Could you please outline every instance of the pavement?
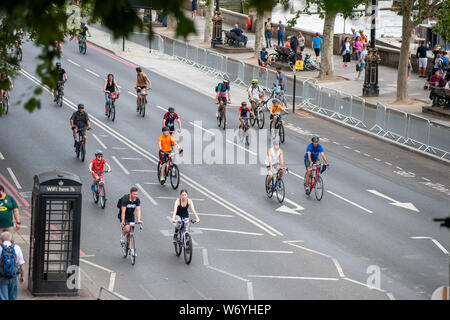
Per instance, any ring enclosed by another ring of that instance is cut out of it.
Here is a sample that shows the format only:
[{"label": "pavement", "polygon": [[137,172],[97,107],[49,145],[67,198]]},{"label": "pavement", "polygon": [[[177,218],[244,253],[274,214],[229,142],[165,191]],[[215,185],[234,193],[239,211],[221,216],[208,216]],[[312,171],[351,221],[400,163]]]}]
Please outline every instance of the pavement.
[{"label": "pavement", "polygon": [[[24,44],[23,73],[16,79],[9,114],[0,119],[2,130],[0,172],[9,182],[12,194],[31,195],[34,174],[51,170],[66,170],[79,175],[83,183],[81,242],[82,266],[96,287],[105,286],[129,299],[362,299],[429,299],[435,289],[448,282],[448,250],[450,246],[447,230],[440,230],[431,218],[447,217],[450,191],[448,165],[350,130],[302,111],[284,116],[287,140],[282,146],[289,173],[284,178],[286,197],[283,203],[266,196],[263,185],[266,172],[264,162],[268,141],[267,125],[261,130],[252,130],[253,139],[250,147],[245,147],[235,135],[238,122],[236,108],[228,108],[228,132],[217,128],[213,96],[217,78],[178,61],[137,47],[121,53],[119,43],[112,44],[107,34],[90,27],[93,36],[89,40],[104,48],[89,43],[86,55],[81,55],[75,42],[64,43],[61,62],[68,75],[63,108],[57,107],[48,93],[43,91],[41,109],[29,114],[22,105],[38,85],[35,62],[39,51],[29,42]],[[94,149],[102,149],[114,172],[106,178],[107,208],[101,209],[91,198],[88,162],[82,163],[75,157],[69,124],[70,115],[77,103],[84,103],[94,128],[88,134],[87,159],[93,158]],[[178,190],[159,185],[156,175],[157,139],[161,133],[161,118],[170,105],[182,118],[183,132],[177,138],[185,151],[184,156],[176,160],[181,170],[181,182]],[[201,219],[200,224],[193,226],[194,256],[190,266],[175,255],[171,241],[173,227],[168,218],[181,188],[187,188]],[[136,234],[138,258],[134,266],[121,256],[116,202],[132,186],[139,187],[143,210],[144,229]],[[323,175],[325,191],[321,202],[303,193],[304,151],[313,134],[318,134],[331,166]],[[153,82],[145,119],[135,113],[135,65],[141,65]],[[116,119],[113,123],[105,118],[102,87],[107,73],[113,73],[121,88]],[[246,99],[245,87],[232,86],[232,106]]]}]

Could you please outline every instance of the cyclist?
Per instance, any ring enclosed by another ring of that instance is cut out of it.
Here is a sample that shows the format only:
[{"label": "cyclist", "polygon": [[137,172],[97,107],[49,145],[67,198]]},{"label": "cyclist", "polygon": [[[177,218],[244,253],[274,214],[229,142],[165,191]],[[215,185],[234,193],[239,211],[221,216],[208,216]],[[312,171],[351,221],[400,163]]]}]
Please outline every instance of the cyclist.
[{"label": "cyclist", "polygon": [[91,35],[91,34],[87,27],[85,22],[81,22],[81,28],[78,34],[78,41],[82,40],[86,40],[87,35],[88,33],[90,37]]},{"label": "cyclist", "polygon": [[244,130],[246,125],[247,127],[248,125],[248,114],[249,112],[254,119],[255,117],[253,111],[251,111],[247,106],[247,104],[244,100],[241,104],[241,106],[238,111],[239,119],[240,123],[240,128]]},{"label": "cyclist", "polygon": [[84,105],[82,104],[78,104],[78,111],[75,111],[72,115],[70,119],[70,124],[72,128],[73,132],[74,143],[74,147],[76,147],[77,143],[77,129],[81,129],[83,137],[84,145],[86,145],[87,139],[86,134],[86,130],[91,130],[89,117],[87,113],[87,112],[84,111]]},{"label": "cyclist", "polygon": [[[57,61],[56,66],[59,73],[58,77],[58,81],[62,83],[57,85],[60,86],[62,91],[64,88],[64,84],[67,80],[68,78],[65,70],[61,67],[61,63]],[[54,102],[57,100],[58,87],[53,90]]]},{"label": "cyclist", "polygon": [[[273,175],[277,173],[279,169],[286,169],[285,167],[283,150],[280,147],[280,143],[278,139],[275,139],[271,148],[269,148],[267,154],[265,162],[266,168],[268,169],[268,173],[269,177],[267,181],[266,188],[267,190],[270,186],[270,183],[273,177]],[[282,177],[283,172],[280,172],[280,176]]]},{"label": "cyclist", "polygon": [[262,88],[258,85],[258,80],[256,79],[252,79],[251,83],[252,83],[248,90],[249,101],[251,104],[251,109],[254,113],[254,111],[258,103],[259,104],[260,103],[264,96],[264,92]]},{"label": "cyclist", "polygon": [[162,125],[164,128],[165,126],[169,127],[169,131],[171,135],[175,130],[175,123],[174,125],[175,120],[177,120],[179,128],[177,133],[181,133],[181,120],[180,120],[178,115],[174,112],[176,110],[172,107],[168,107],[168,112],[163,116]]},{"label": "cyclist", "polygon": [[137,222],[143,224],[141,220],[141,211],[140,200],[138,197],[138,190],[136,187],[132,187],[129,194],[124,195],[119,201],[118,206],[120,209],[118,216],[122,230],[122,234],[120,240],[121,244],[124,244],[128,235],[130,231],[129,222],[135,222],[135,210],[137,214]]},{"label": "cyclist", "polygon": [[320,155],[321,155],[327,167],[329,167],[329,164],[326,158],[324,153],[324,149],[322,147],[319,143],[319,137],[313,135],[312,139],[312,143],[307,146],[306,151],[304,158],[304,160],[305,166],[307,170],[307,175],[305,183],[307,195],[308,194],[310,193],[309,184],[310,177],[313,164],[320,164],[319,154]]},{"label": "cyclist", "polygon": [[172,151],[172,145],[176,145],[180,151],[181,154],[183,152],[182,148],[178,145],[174,138],[170,135],[169,136],[169,131],[170,131],[169,127],[166,126],[162,128],[163,135],[160,136],[158,140],[159,148],[159,156],[162,166],[161,165],[160,178],[162,183],[166,182],[165,181],[165,170],[167,161],[173,156],[169,153]]},{"label": "cyclist", "polygon": [[138,67],[136,68],[137,76],[136,88],[137,92],[137,107],[136,112],[139,112],[140,96],[141,89],[146,88],[148,83],[149,90],[150,89],[152,89],[151,81],[150,80],[145,73],[142,72],[142,68],[140,67]]},{"label": "cyclist", "polygon": [[[0,83],[9,82],[10,91],[11,90],[13,89],[13,84],[11,80],[4,71],[3,73],[2,71],[0,78]],[[0,88],[0,103],[3,99],[3,94],[6,93],[6,96],[8,97],[8,101],[10,98],[10,94],[9,90],[5,90]]]},{"label": "cyclist", "polygon": [[[221,101],[223,101],[223,105],[226,107],[227,103],[231,103],[230,88],[230,80],[225,78],[223,82],[218,84],[216,88],[216,94],[215,103],[217,104]],[[228,101],[227,98],[227,94],[228,96]]]},{"label": "cyclist", "polygon": [[100,149],[95,152],[95,157],[91,162],[89,165],[89,169],[94,179],[94,181],[92,185],[91,186],[91,190],[94,191],[95,189],[95,184],[100,180],[99,173],[105,172],[104,171],[104,165],[106,165],[108,169],[107,173],[111,171],[111,167],[110,166],[103,157],[103,153]]},{"label": "cyclist", "polygon": [[120,89],[117,83],[114,78],[114,74],[108,74],[107,79],[106,79],[104,84],[105,100],[105,116],[108,116],[109,107],[111,103],[110,99],[109,97],[110,93],[115,93],[116,87],[117,89],[117,98],[120,94]]},{"label": "cyclist", "polygon": [[273,102],[273,104],[270,109],[270,118],[272,121],[272,127],[275,128],[278,121],[281,120],[281,111],[282,111],[286,114],[288,113],[287,109],[282,107],[282,105],[280,105],[280,100],[276,98],[272,100]]},{"label": "cyclist", "polygon": [[[180,198],[176,200],[175,200],[172,218],[172,222],[175,223],[177,222],[176,217],[177,215],[182,221],[182,219],[189,218],[189,215],[188,208],[191,207],[196,220],[196,223],[200,222],[200,220],[196,211],[193,203],[192,200],[188,199],[188,192],[186,189],[182,189],[180,193]],[[177,236],[178,230],[176,227],[175,230],[173,238],[174,243],[178,242],[177,241]]]}]

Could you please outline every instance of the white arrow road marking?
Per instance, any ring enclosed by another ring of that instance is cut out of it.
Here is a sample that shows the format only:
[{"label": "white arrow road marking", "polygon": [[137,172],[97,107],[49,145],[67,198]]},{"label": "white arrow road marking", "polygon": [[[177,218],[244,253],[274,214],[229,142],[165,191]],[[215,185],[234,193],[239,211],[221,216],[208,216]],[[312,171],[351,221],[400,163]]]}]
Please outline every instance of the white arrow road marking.
[{"label": "white arrow road marking", "polygon": [[296,211],[303,210],[304,210],[304,208],[293,201],[287,198],[283,199],[294,206],[294,208],[290,208],[285,205],[283,205],[277,209],[276,210],[276,211],[281,212],[283,212],[298,215],[303,215],[300,213]]},{"label": "white arrow road marking", "polygon": [[412,239],[428,239],[432,240],[439,249],[445,253],[443,254],[449,255],[449,251],[444,248],[438,241],[433,238],[429,237],[409,237]]},{"label": "white arrow road marking", "polygon": [[392,201],[389,204],[393,205],[406,209],[417,212],[419,212],[419,211],[412,203],[408,202],[403,203],[395,200],[375,190],[366,190],[369,192],[378,196],[387,199],[388,201]]},{"label": "white arrow road marking", "polygon": [[92,74],[97,77],[99,77],[99,75],[92,71],[86,68],[85,67],[85,71],[86,71]]},{"label": "white arrow road marking", "polygon": [[2,153],[0,151],[0,160],[4,160],[5,159]]}]

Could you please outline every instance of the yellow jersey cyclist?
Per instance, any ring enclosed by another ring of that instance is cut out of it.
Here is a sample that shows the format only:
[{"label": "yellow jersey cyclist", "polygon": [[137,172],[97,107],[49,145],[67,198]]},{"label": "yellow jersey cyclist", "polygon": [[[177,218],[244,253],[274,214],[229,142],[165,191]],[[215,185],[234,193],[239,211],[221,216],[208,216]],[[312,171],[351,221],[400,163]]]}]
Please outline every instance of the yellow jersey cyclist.
[{"label": "yellow jersey cyclist", "polygon": [[171,153],[172,149],[172,145],[174,145],[178,147],[180,155],[183,151],[183,150],[177,143],[173,137],[169,134],[170,130],[169,127],[166,126],[162,128],[163,135],[160,136],[158,140],[159,148],[159,155],[161,166],[160,177],[161,183],[165,183],[165,170],[167,161],[172,157]]},{"label": "yellow jersey cyclist", "polygon": [[276,125],[279,120],[281,120],[281,112],[283,112],[286,114],[288,113],[287,109],[282,106],[279,99],[276,98],[272,100],[273,104],[270,109],[270,118],[272,121],[272,128],[277,128],[277,126]]},{"label": "yellow jersey cyclist", "polygon": [[253,78],[251,86],[249,87],[248,92],[249,101],[251,104],[251,110],[253,113],[256,107],[261,101],[264,97],[264,91],[258,84],[258,80]]},{"label": "yellow jersey cyclist", "polygon": [[[285,167],[283,150],[280,147],[280,143],[278,139],[275,139],[271,148],[269,148],[267,154],[265,162],[266,168],[268,169],[268,173],[269,177],[267,180],[266,189],[269,189],[270,185],[272,179],[274,174],[277,174],[278,170],[281,169],[286,169]],[[283,172],[280,172],[280,176],[282,177]]]},{"label": "yellow jersey cyclist", "polygon": [[255,118],[255,116],[253,112],[247,107],[247,104],[244,100],[241,104],[241,106],[238,111],[239,118],[240,124],[241,122],[240,127],[241,129],[245,130],[245,127],[248,126],[249,114],[254,118]]},{"label": "yellow jersey cyclist", "polygon": [[307,146],[305,155],[304,157],[304,161],[307,172],[307,175],[305,183],[306,189],[306,193],[309,194],[310,190],[309,184],[311,172],[313,164],[320,164],[319,156],[321,156],[325,162],[326,166],[322,168],[321,172],[325,171],[326,167],[329,167],[329,164],[325,156],[323,147],[319,143],[319,137],[313,135],[312,139],[312,143]]}]

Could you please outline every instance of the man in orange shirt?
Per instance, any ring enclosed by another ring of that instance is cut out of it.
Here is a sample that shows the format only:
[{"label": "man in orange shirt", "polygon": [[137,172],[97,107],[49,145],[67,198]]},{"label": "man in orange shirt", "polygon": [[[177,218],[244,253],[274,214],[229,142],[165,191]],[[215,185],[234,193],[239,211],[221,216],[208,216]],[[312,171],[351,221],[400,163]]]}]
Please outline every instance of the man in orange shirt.
[{"label": "man in orange shirt", "polygon": [[163,135],[160,136],[158,140],[159,148],[159,154],[161,165],[162,163],[160,174],[161,179],[160,180],[161,184],[164,184],[165,180],[165,170],[166,164],[169,159],[171,156],[170,152],[172,151],[172,145],[176,145],[179,149],[180,155],[183,151],[182,148],[178,145],[174,138],[169,134],[170,130],[167,126],[166,126],[162,128]]}]

